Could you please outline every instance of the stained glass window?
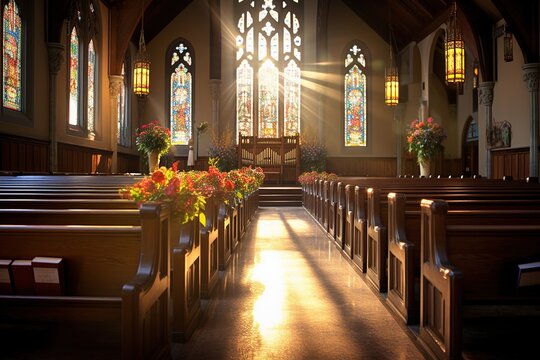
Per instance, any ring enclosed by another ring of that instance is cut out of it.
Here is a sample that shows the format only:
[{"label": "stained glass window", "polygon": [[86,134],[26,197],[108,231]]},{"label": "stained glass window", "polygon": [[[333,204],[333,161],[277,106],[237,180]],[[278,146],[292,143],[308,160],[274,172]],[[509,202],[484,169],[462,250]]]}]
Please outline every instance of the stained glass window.
[{"label": "stained glass window", "polygon": [[300,131],[301,67],[302,45],[301,18],[303,11],[302,0],[237,0],[236,10],[237,28],[236,44],[237,48],[236,57],[237,62],[236,75],[236,120],[238,132],[244,135],[257,135],[261,137],[278,137],[284,135],[294,135]]},{"label": "stained glass window", "polygon": [[98,55],[96,46],[97,22],[97,16],[95,0],[75,0],[70,22],[71,28],[69,39],[69,65],[68,69],[69,73],[69,124],[71,129],[81,131],[85,134],[92,134],[96,133],[98,76]]},{"label": "stained glass window", "polygon": [[78,115],[79,93],[79,70],[80,66],[79,51],[80,53],[79,39],[76,28],[74,27],[71,32],[70,39],[70,46],[69,79],[69,124],[75,126],[79,124]]},{"label": "stained glass window", "polygon": [[88,50],[87,79],[87,85],[88,87],[87,92],[88,96],[87,117],[87,127],[90,132],[94,132],[95,110],[95,98],[96,96],[95,91],[96,69],[96,55],[94,47],[94,43],[92,39],[89,44]]},{"label": "stained glass window", "polygon": [[131,143],[131,129],[128,114],[130,106],[128,92],[130,81],[129,73],[131,73],[128,67],[130,63],[128,52],[125,57],[124,61],[122,65],[121,74],[123,79],[121,83],[118,101],[118,144],[123,145],[121,146],[129,147]]},{"label": "stained glass window", "polygon": [[170,101],[169,106],[170,108],[169,117],[171,129],[171,143],[177,145],[187,145],[192,136],[193,117],[192,111],[193,107],[192,98],[193,76],[193,51],[191,46],[186,40],[177,40],[169,47],[168,56],[170,60],[169,74],[170,94]]},{"label": "stained glass window", "polygon": [[15,1],[11,0],[4,6],[3,13],[3,106],[10,109],[18,111],[22,111],[22,42],[23,38],[22,27],[22,20],[19,14],[19,10]]},{"label": "stained glass window", "polygon": [[366,146],[366,111],[367,89],[366,64],[365,54],[360,46],[356,44],[350,47],[346,56],[345,61],[344,98],[345,113],[344,126],[344,134],[345,146]]}]

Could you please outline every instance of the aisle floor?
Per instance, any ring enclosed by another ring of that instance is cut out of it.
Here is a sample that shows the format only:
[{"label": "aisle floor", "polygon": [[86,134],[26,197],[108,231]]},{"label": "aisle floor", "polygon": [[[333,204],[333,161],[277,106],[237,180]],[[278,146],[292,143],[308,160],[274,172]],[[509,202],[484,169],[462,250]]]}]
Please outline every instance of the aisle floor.
[{"label": "aisle floor", "polygon": [[400,359],[424,359],[424,354],[419,351],[414,336],[390,314],[382,299],[366,283],[363,275],[359,274],[309,214],[302,208],[287,207],[260,208],[255,215],[227,270],[222,273],[219,289],[208,304],[202,323],[187,344],[173,344],[173,359]]}]

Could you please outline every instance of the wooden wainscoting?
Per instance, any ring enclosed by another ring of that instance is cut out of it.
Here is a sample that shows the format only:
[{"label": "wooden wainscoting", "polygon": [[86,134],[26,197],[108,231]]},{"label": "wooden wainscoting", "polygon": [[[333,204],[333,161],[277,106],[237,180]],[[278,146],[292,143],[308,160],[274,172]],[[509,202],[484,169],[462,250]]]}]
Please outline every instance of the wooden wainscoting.
[{"label": "wooden wainscoting", "polygon": [[368,157],[328,157],[326,163],[326,168],[328,172],[332,172],[342,176],[396,176],[396,158]]},{"label": "wooden wainscoting", "polygon": [[[397,176],[397,165],[396,158],[366,157],[327,157],[326,167],[328,172],[333,172],[341,176],[370,176],[393,177]],[[433,168],[433,174],[444,176],[459,176],[463,173],[462,166],[462,162],[461,158],[453,159],[444,159],[440,158],[434,161]],[[419,167],[412,156],[402,158],[402,168],[401,175],[410,175],[419,176]]]},{"label": "wooden wainscoting", "polygon": [[8,171],[32,173],[45,173],[49,172],[49,142],[45,141],[5,134],[0,134],[0,171]]},{"label": "wooden wainscoting", "polygon": [[103,150],[83,147],[69,144],[59,143],[58,146],[58,172],[75,173],[111,173],[111,160],[112,152]]},{"label": "wooden wainscoting", "polygon": [[136,173],[141,172],[140,165],[140,159],[139,155],[118,152],[118,158],[117,169],[118,173]]},{"label": "wooden wainscoting", "polygon": [[500,179],[504,176],[511,176],[516,180],[525,180],[529,175],[529,147],[521,148],[502,149],[492,150],[492,178],[496,179]]}]

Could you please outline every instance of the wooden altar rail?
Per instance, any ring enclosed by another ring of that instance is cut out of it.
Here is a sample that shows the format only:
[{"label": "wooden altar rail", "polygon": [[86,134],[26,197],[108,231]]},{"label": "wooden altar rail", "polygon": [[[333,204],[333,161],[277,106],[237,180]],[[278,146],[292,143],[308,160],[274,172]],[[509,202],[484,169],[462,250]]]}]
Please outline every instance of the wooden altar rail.
[{"label": "wooden altar rail", "polygon": [[300,159],[299,136],[286,136],[278,138],[261,138],[254,136],[244,136],[240,134],[238,151],[239,167],[246,166],[261,167],[266,175],[265,181],[281,183],[292,183],[296,182],[300,173]]}]

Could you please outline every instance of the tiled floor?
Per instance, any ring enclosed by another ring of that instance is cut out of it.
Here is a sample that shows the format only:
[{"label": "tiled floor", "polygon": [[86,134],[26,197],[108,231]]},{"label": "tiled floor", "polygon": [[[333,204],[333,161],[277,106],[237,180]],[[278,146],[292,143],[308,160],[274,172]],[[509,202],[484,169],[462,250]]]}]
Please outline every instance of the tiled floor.
[{"label": "tiled floor", "polygon": [[317,224],[303,208],[259,208],[232,262],[224,273],[218,292],[208,306],[205,319],[188,343],[173,345],[173,355],[175,359],[398,359],[424,359],[408,329],[395,320],[380,299],[366,284],[360,274],[356,272]]}]

